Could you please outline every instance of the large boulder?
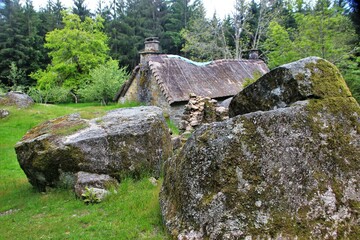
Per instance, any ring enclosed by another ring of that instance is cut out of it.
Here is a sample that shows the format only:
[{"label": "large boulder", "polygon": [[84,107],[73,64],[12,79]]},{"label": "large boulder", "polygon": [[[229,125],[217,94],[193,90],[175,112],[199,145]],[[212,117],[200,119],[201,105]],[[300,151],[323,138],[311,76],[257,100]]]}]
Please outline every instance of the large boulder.
[{"label": "large boulder", "polygon": [[266,111],[274,109],[286,107],[297,101],[308,99],[318,99],[330,97],[349,97],[351,94],[336,66],[325,60],[317,57],[308,57],[295,62],[283,65],[271,71],[263,76],[255,82],[236,95],[232,100],[229,106],[229,117],[257,111]]},{"label": "large boulder", "polygon": [[89,120],[82,119],[79,114],[73,114],[45,122],[30,130],[15,147],[16,153],[21,167],[26,174],[31,184],[43,191],[47,186],[54,187],[61,185],[74,186],[75,174],[80,171],[98,174],[106,174],[119,180],[127,176],[140,177],[144,174],[150,174],[156,177],[160,174],[163,162],[171,155],[172,149],[170,135],[162,113],[162,109],[155,107],[139,107],[137,108],[119,109],[108,112],[105,116]]},{"label": "large boulder", "polygon": [[31,97],[24,93],[20,92],[9,92],[5,94],[5,96],[0,98],[0,105],[15,106],[19,108],[27,108],[33,105],[34,103],[33,99]]},{"label": "large boulder", "polygon": [[[226,121],[203,126],[194,132],[176,158],[171,159],[164,164],[165,175],[160,198],[162,215],[167,228],[172,236],[179,239],[357,239],[360,233],[360,107],[354,98],[339,94],[339,88],[335,88],[335,93],[323,93],[321,99],[314,98],[295,102],[291,106],[268,111],[258,111],[234,117]],[[345,86],[344,80],[334,70],[333,75],[323,81],[335,78],[340,82],[332,82],[338,86]],[[288,76],[285,71],[284,76],[276,76],[279,82]],[[343,87],[341,91],[345,92],[347,88]]]}]

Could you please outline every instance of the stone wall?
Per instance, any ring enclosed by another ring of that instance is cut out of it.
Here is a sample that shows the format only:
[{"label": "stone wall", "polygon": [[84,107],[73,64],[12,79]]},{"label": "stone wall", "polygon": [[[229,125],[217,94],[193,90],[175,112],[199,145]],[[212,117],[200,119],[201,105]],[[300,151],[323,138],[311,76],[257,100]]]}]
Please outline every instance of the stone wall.
[{"label": "stone wall", "polygon": [[185,109],[180,124],[180,130],[187,132],[191,132],[202,124],[207,123],[222,121],[228,119],[228,109],[224,107],[218,105],[217,100],[206,97],[197,96],[191,93],[189,102],[185,105]]}]

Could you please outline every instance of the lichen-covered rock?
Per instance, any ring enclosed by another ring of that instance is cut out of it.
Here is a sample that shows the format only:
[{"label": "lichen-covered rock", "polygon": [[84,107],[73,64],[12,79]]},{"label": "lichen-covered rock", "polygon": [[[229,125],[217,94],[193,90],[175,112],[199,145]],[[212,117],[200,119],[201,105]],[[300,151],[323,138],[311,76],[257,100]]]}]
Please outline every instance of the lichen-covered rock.
[{"label": "lichen-covered rock", "polygon": [[19,108],[26,108],[32,106],[34,103],[33,99],[31,97],[24,93],[20,92],[9,92],[5,94],[5,96],[0,98],[0,105],[15,106]]},{"label": "lichen-covered rock", "polygon": [[325,101],[315,100],[299,102],[294,106],[266,112],[257,112],[235,117],[224,122],[203,126],[189,139],[176,159],[171,160],[165,164],[165,176],[161,197],[161,206],[166,225],[174,237],[195,233],[203,238],[218,239],[241,239],[252,235],[252,239],[283,236],[292,239],[299,237],[308,240],[311,236],[320,239],[359,236],[360,230],[360,109],[353,98],[332,98]]},{"label": "lichen-covered rock", "polygon": [[7,117],[10,113],[8,110],[4,109],[0,109],[0,119],[3,118]]},{"label": "lichen-covered rock", "polygon": [[[357,239],[360,234],[360,108],[355,99],[339,93],[339,88],[335,86],[336,93],[323,93],[319,99],[309,96],[306,100],[294,102],[291,106],[268,111],[258,111],[234,117],[226,121],[205,125],[196,130],[176,157],[167,161],[164,166],[165,176],[160,196],[161,210],[167,228],[172,236],[179,239]],[[340,77],[339,87],[345,83]],[[319,90],[311,88],[314,93]]]},{"label": "lichen-covered rock", "polygon": [[229,116],[231,117],[257,111],[266,111],[289,106],[295,102],[311,98],[316,99],[321,99],[329,97],[349,97],[351,94],[336,66],[325,60],[317,57],[308,57],[295,62],[283,65],[271,71],[260,78],[254,83],[250,85],[234,97],[229,106]]},{"label": "lichen-covered rock", "polygon": [[[105,193],[108,193],[108,191],[111,187],[115,187],[118,185],[118,181],[108,175],[104,174],[100,174],[88,173],[80,171],[81,172],[76,173],[75,176],[75,181],[74,190],[76,195],[81,198],[83,193],[86,191],[86,188],[91,189],[89,188],[96,189],[100,189],[104,190]],[[99,194],[98,198],[101,200],[107,194]]]},{"label": "lichen-covered rock", "polygon": [[61,185],[71,185],[71,179],[74,174],[80,171],[99,174],[105,174],[118,179],[127,176],[139,177],[144,173],[159,176],[163,161],[171,155],[172,149],[170,135],[160,108],[154,107],[140,107],[136,108],[119,109],[108,112],[105,116],[90,120],[82,119],[78,114],[74,114],[48,121],[30,130],[15,147],[16,153],[21,167],[26,174],[31,184],[43,191],[47,186],[54,187]]}]

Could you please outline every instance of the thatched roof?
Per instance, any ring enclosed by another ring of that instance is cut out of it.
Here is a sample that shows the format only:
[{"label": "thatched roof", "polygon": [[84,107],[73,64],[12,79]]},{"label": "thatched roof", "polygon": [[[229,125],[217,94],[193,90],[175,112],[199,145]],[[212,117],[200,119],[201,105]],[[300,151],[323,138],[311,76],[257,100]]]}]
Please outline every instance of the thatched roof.
[{"label": "thatched roof", "polygon": [[[169,103],[188,101],[190,92],[200,96],[215,98],[220,98],[233,96],[239,92],[242,88],[243,84],[246,79],[252,79],[257,74],[263,75],[270,70],[262,60],[218,60],[207,63],[198,63],[173,55],[154,55],[149,58],[149,67],[159,86]],[[135,68],[131,77],[122,87],[116,95],[115,100],[125,95],[127,90],[135,78],[139,68]]]}]

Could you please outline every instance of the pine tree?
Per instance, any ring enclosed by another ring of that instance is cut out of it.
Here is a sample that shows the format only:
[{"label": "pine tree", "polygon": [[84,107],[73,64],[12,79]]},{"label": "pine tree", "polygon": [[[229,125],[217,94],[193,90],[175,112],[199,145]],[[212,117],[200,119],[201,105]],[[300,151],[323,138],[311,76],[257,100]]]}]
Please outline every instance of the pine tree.
[{"label": "pine tree", "polygon": [[82,21],[84,21],[86,17],[91,17],[91,15],[90,11],[85,4],[85,0],[73,0],[73,2],[74,6],[72,10],[73,14],[75,14],[79,16]]},{"label": "pine tree", "polygon": [[21,84],[26,85],[32,85],[32,80],[27,75],[41,66],[42,57],[41,50],[41,36],[38,35],[38,31],[40,22],[38,14],[33,10],[32,1],[27,0],[24,7],[21,6],[18,0],[10,1],[12,0],[5,0],[5,8],[0,10],[0,70],[0,79],[2,83],[10,87],[12,84],[8,79],[12,64],[15,64],[19,71],[24,72],[26,77],[21,81]]},{"label": "pine tree", "polygon": [[179,33],[184,29],[188,29],[190,20],[192,18],[194,19],[198,17],[201,18],[203,5],[201,0],[189,1],[191,0],[168,0],[168,11],[164,19],[164,35],[161,41],[164,52],[181,55],[182,54],[181,50],[185,42],[184,37]]}]

